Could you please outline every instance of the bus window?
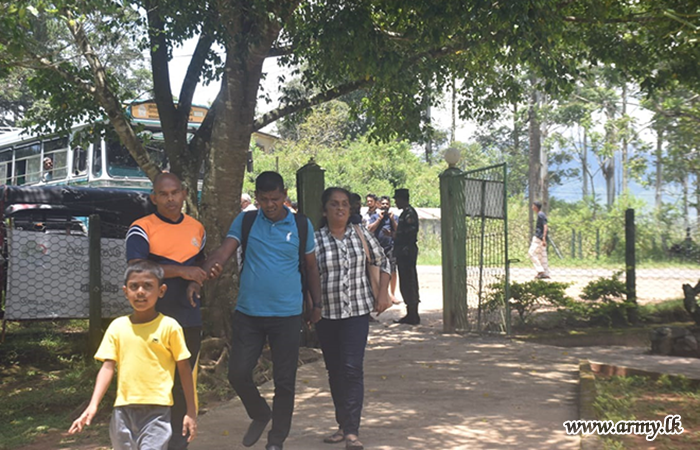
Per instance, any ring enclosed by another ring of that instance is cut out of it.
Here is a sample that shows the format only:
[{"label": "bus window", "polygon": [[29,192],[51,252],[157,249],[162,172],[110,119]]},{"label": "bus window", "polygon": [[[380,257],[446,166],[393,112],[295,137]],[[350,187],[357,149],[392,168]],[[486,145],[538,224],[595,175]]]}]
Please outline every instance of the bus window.
[{"label": "bus window", "polygon": [[16,167],[15,180],[17,185],[32,184],[38,183],[41,178],[42,167],[41,152],[41,145],[38,141],[15,149],[15,159]]},{"label": "bus window", "polygon": [[0,153],[0,184],[11,184],[12,174],[12,148],[6,149]]},{"label": "bus window", "polygon": [[97,139],[93,146],[93,157],[92,172],[95,177],[101,177],[102,173],[102,141],[99,139]]},{"label": "bus window", "polygon": [[42,181],[48,181],[65,179],[67,177],[68,149],[68,144],[67,139],[63,138],[44,142],[44,155],[43,159],[42,176]]},{"label": "bus window", "polygon": [[[110,176],[123,177],[145,177],[145,174],[137,164],[126,148],[117,141],[106,140],[107,160],[107,170]],[[163,149],[163,142],[151,141],[146,147],[151,159],[156,165],[162,169],[167,168],[167,161]]]},{"label": "bus window", "polygon": [[80,147],[73,147],[73,176],[87,175],[87,151]]}]

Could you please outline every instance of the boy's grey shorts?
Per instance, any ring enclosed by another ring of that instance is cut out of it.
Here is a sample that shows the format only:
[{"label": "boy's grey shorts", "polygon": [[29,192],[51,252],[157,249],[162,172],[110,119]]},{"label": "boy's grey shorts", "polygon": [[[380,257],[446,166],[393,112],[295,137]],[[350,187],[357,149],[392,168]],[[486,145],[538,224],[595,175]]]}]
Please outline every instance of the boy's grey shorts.
[{"label": "boy's grey shorts", "polygon": [[171,413],[171,408],[167,406],[145,405],[128,405],[114,408],[110,424],[110,437],[114,450],[167,450],[168,444],[172,434],[170,421]]}]

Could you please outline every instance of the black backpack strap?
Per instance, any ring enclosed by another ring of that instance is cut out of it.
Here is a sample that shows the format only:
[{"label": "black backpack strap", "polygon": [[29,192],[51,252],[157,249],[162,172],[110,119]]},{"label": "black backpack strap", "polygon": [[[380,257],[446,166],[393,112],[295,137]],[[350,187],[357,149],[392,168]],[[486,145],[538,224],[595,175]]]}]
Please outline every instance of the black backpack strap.
[{"label": "black backpack strap", "polygon": [[306,252],[305,251],[307,243],[308,231],[308,222],[307,217],[300,213],[296,213],[295,216],[295,220],[299,236],[299,270],[301,275],[302,287],[302,292],[305,293],[307,289],[306,262],[305,261]]},{"label": "black backpack strap", "polygon": [[257,217],[258,211],[256,210],[246,211],[242,222],[241,251],[241,267],[239,273],[243,268],[248,238],[254,222]]}]

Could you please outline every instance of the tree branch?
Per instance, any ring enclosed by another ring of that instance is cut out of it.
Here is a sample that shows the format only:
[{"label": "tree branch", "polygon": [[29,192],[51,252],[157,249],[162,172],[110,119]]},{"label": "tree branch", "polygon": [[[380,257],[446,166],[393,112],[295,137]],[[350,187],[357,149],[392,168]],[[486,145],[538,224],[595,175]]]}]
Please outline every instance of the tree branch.
[{"label": "tree branch", "polygon": [[597,24],[602,23],[646,23],[660,21],[664,19],[663,17],[639,17],[617,18],[612,18],[600,20],[574,16],[563,16],[562,18],[565,22]]},{"label": "tree branch", "polygon": [[365,86],[372,84],[373,82],[369,80],[361,80],[359,81],[353,81],[343,85],[338,86],[308,98],[303,99],[283,106],[266,113],[253,122],[253,130],[257,131],[283,117],[296,112],[337,98],[352,92]]},{"label": "tree branch", "polygon": [[153,78],[154,94],[158,109],[160,121],[164,128],[172,129],[175,125],[177,112],[173,102],[168,63],[168,48],[165,36],[164,24],[158,11],[158,5],[154,5],[152,1],[147,1],[146,4],[148,24],[148,33],[150,44],[151,62]]},{"label": "tree branch", "polygon": [[86,34],[81,21],[75,19],[69,10],[64,12],[68,19],[66,23],[80,51],[87,61],[92,71],[95,83],[95,91],[93,95],[107,114],[110,121],[120,139],[129,152],[148,177],[153,180],[161,170],[151,160],[142,143],[138,138],[125,115],[121,102],[110,89],[105,69],[91,45]]},{"label": "tree branch", "polygon": [[205,30],[200,35],[194,52],[186,73],[180,93],[178,103],[178,111],[188,117],[192,102],[193,96],[200,78],[209,51],[214,41],[213,35]]}]

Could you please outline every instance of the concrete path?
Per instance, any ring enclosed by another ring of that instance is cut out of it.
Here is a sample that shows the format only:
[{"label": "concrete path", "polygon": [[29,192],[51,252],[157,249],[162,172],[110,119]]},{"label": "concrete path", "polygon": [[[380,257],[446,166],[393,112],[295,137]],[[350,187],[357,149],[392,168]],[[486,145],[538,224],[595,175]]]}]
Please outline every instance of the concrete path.
[{"label": "concrete path", "polygon": [[[414,327],[392,324],[404,311],[396,306],[380,317],[380,322],[372,324],[365,362],[365,403],[360,437],[367,449],[389,450],[400,449],[580,449],[580,438],[564,434],[563,421],[578,419],[578,364],[580,359],[647,370],[683,374],[700,380],[700,359],[651,357],[643,354],[644,349],[620,347],[563,348],[494,338],[442,334],[442,318],[439,273],[432,268],[420,270],[422,326]],[[323,437],[332,433],[336,427],[326,373],[322,361],[302,366],[298,371],[296,406],[291,434],[285,445],[286,450],[328,450],[345,448],[342,444],[332,446],[321,442]],[[209,411],[200,418],[199,436],[191,446],[192,450],[217,449],[243,449],[241,439],[250,422],[239,400],[235,399]],[[267,383],[261,389],[271,403],[273,383]],[[265,449],[265,435],[252,449]]]}]

